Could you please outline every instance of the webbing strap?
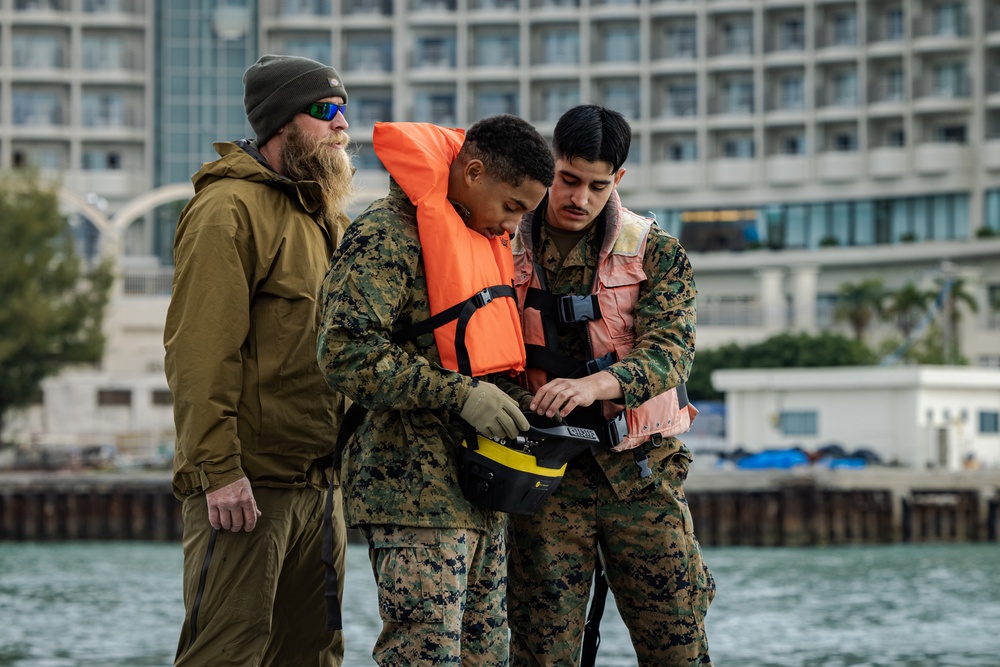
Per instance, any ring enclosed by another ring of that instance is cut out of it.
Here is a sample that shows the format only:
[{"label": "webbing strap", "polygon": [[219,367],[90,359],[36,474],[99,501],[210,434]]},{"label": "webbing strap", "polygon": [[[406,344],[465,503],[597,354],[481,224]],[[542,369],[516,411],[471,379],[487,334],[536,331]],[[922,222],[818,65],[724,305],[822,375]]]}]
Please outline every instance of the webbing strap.
[{"label": "webbing strap", "polygon": [[404,330],[394,333],[391,337],[391,342],[398,344],[425,334],[431,333],[436,329],[451,321],[459,318],[463,310],[471,301],[474,305],[474,309],[484,306],[495,298],[500,297],[517,298],[512,285],[496,285],[488,287],[464,301],[458,303],[420,322],[414,324]]},{"label": "webbing strap", "polygon": [[335,475],[341,466],[344,450],[349,439],[358,430],[368,410],[355,401],[345,414],[340,426],[332,458],[332,466],[330,474],[330,481],[323,516],[322,542],[322,560],[325,566],[324,579],[324,591],[326,602],[326,630],[331,631],[342,629],[342,613],[338,590],[339,574],[333,564],[333,500]]},{"label": "webbing strap", "polygon": [[600,552],[595,572],[590,607],[584,630],[583,645],[580,667],[594,667],[596,663],[596,656],[600,641],[600,635],[599,628],[605,608],[608,590],[606,571]]},{"label": "webbing strap", "polygon": [[327,494],[323,518],[322,552],[321,556],[325,567],[324,588],[326,603],[326,630],[330,632],[343,629],[342,618],[342,613],[338,590],[339,586],[339,574],[334,566],[333,559],[334,542],[333,513],[334,484],[336,468],[331,470],[330,477],[330,483]]}]

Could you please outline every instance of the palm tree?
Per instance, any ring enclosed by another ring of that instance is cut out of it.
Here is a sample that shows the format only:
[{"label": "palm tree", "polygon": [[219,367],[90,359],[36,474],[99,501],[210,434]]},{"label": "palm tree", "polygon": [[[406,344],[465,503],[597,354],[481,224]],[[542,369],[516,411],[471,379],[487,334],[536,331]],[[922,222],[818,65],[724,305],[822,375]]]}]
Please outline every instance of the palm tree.
[{"label": "palm tree", "polygon": [[941,327],[944,338],[942,344],[944,355],[944,362],[948,364],[953,363],[960,358],[958,333],[961,316],[961,311],[958,307],[961,303],[974,313],[978,313],[978,304],[975,298],[966,288],[965,278],[955,278],[951,279],[943,278],[939,282],[943,296],[942,309],[942,323]]},{"label": "palm tree", "polygon": [[888,295],[888,302],[885,307],[885,314],[894,319],[896,325],[905,340],[924,316],[937,295],[936,291],[918,288],[914,282],[908,282],[900,289]]},{"label": "palm tree", "polygon": [[871,278],[858,283],[845,283],[840,286],[834,316],[837,321],[847,322],[852,330],[856,341],[863,342],[866,331],[874,319],[882,317],[885,310],[884,305],[886,294],[882,280],[878,278]]}]

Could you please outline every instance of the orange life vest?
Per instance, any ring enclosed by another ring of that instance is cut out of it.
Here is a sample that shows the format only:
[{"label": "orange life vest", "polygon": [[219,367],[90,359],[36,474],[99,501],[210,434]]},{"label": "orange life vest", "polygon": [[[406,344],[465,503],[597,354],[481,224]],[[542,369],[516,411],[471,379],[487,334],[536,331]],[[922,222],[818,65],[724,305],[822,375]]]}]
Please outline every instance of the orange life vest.
[{"label": "orange life vest", "polygon": [[[587,363],[593,373],[630,354],[635,342],[634,307],[638,297],[640,284],[646,277],[643,267],[643,257],[652,220],[638,215],[621,207],[617,193],[613,193],[606,210],[606,230],[604,243],[599,255],[593,291],[599,310],[599,317],[586,319],[595,361],[607,360],[602,364]],[[682,385],[680,392],[676,387],[654,397],[635,409],[625,410],[624,405],[610,401],[602,401],[603,416],[610,421],[619,416],[624,409],[628,433],[612,444],[612,451],[632,449],[656,437],[669,437],[688,431],[698,411],[688,400]],[[513,244],[515,271],[515,286],[522,309],[522,319],[525,345],[546,348],[557,343],[553,340],[547,341],[541,311],[529,305],[528,288],[542,289],[533,254],[531,229],[533,215],[525,216]],[[547,372],[530,365],[526,370],[527,388],[534,393],[547,382]]]},{"label": "orange life vest", "polygon": [[376,154],[390,174],[417,208],[417,222],[428,292],[431,325],[442,364],[446,368],[476,377],[491,373],[520,371],[524,369],[525,353],[512,287],[513,265],[508,234],[490,239],[468,228],[448,198],[449,169],[464,143],[465,131],[422,123],[396,123],[376,122],[373,133],[373,146]]}]

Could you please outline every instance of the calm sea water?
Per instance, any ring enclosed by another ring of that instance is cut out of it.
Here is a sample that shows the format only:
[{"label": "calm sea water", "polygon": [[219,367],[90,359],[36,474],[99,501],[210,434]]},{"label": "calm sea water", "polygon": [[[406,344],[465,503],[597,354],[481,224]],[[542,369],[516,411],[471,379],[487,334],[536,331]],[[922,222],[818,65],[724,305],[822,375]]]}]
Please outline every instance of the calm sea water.
[{"label": "calm sea water", "polygon": [[[720,589],[706,620],[716,667],[1000,667],[1000,544],[799,549],[709,548],[704,552]],[[110,543],[0,543],[0,667],[169,667],[183,614],[181,600],[181,549],[179,544]],[[346,665],[374,665],[369,655],[380,625],[374,602],[374,588],[364,546],[350,546],[344,620],[349,644]],[[606,667],[636,665],[626,632],[615,609],[608,606],[597,664]]]}]

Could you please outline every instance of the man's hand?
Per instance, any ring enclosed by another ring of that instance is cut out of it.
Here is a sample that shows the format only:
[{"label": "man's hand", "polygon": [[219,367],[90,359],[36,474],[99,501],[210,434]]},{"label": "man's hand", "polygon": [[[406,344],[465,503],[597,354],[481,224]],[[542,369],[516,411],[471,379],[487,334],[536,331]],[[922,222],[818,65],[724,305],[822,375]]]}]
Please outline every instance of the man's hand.
[{"label": "man's hand", "polygon": [[495,385],[480,380],[472,389],[459,415],[481,434],[492,439],[513,439],[522,431],[527,431],[530,425],[519,408],[518,403]]},{"label": "man's hand", "polygon": [[625,397],[617,379],[609,373],[603,371],[586,377],[576,379],[560,378],[543,385],[536,393],[530,405],[531,410],[552,419],[557,417],[565,418],[577,407],[587,407],[599,400],[619,400]]},{"label": "man's hand", "polygon": [[221,488],[206,494],[209,521],[213,528],[237,532],[244,530],[249,533],[256,527],[257,518],[262,514],[257,508],[249,480],[244,477]]}]

